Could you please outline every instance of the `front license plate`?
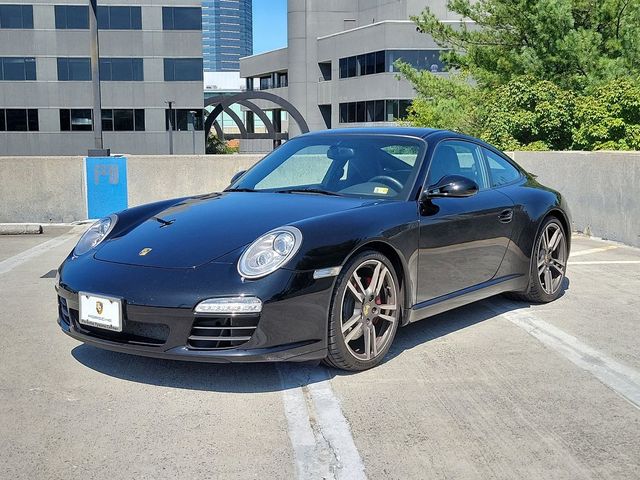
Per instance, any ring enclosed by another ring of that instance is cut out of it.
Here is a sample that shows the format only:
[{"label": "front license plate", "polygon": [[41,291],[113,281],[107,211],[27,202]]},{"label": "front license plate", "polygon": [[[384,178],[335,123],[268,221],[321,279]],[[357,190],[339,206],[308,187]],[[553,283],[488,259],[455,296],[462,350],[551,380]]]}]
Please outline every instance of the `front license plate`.
[{"label": "front license plate", "polygon": [[117,332],[122,332],[122,303],[120,299],[109,297],[100,296],[79,292],[79,322],[82,324]]}]

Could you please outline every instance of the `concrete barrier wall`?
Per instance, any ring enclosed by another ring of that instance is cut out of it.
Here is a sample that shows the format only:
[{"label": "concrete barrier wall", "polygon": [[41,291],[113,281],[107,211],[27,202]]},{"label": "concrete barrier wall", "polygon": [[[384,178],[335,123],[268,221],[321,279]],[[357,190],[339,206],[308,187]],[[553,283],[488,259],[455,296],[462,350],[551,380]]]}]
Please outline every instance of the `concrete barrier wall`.
[{"label": "concrete barrier wall", "polygon": [[[539,181],[562,192],[568,200],[573,216],[573,229],[593,235],[640,247],[640,153],[632,152],[515,152],[510,155],[527,170],[538,176]],[[87,206],[84,161],[82,157],[0,157],[0,222],[70,222],[87,219]],[[226,155],[202,156],[130,156],[127,163],[128,191],[128,204],[132,206],[168,198],[218,191],[226,187],[231,177],[238,171],[247,169],[260,159],[262,155]]]},{"label": "concrete barrier wall", "polygon": [[87,218],[87,208],[85,190],[84,159],[80,157],[0,157],[0,222],[70,222]]},{"label": "concrete barrier wall", "polygon": [[227,187],[234,174],[242,170],[246,170],[262,158],[262,155],[202,155],[198,156],[134,156],[128,157],[127,169],[129,206],[133,206],[169,198],[207,193],[219,191]]},{"label": "concrete barrier wall", "polygon": [[[87,202],[84,157],[0,157],[0,222],[36,222],[51,223],[87,220]],[[127,158],[128,199],[129,207],[162,199],[219,191],[227,187],[232,176],[240,170],[245,170],[261,159],[262,155],[203,155],[199,156],[131,156]]]},{"label": "concrete barrier wall", "polygon": [[511,154],[515,161],[528,171],[537,175],[540,182],[563,193],[567,200],[572,211],[573,229],[587,234],[640,247],[640,152],[516,152]]}]

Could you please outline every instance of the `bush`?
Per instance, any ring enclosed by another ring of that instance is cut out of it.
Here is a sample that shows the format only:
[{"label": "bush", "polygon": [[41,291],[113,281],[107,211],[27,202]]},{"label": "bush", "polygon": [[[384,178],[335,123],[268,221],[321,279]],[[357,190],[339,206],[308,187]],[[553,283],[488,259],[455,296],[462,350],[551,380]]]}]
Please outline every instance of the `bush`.
[{"label": "bush", "polygon": [[565,150],[572,146],[572,132],[574,125],[575,98],[572,92],[563,90],[549,81],[537,81],[531,77],[519,77],[498,88],[485,96],[485,102],[483,128],[480,137],[504,150]]},{"label": "bush", "polygon": [[630,79],[617,79],[594,89],[593,93],[579,97],[576,103],[575,120],[576,126],[573,133],[573,148],[583,150],[635,150],[640,149],[640,88],[637,81],[634,82]]},{"label": "bush", "polygon": [[206,154],[233,154],[238,153],[239,149],[237,145],[233,146],[230,145],[230,142],[226,142],[221,140],[215,136],[210,136],[207,138],[206,149]]}]

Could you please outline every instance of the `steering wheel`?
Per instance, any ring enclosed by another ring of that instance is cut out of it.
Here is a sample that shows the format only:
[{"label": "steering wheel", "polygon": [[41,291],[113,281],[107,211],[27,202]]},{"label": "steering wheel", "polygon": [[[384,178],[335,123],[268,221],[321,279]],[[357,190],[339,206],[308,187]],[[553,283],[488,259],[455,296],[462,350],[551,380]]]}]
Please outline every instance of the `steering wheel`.
[{"label": "steering wheel", "polygon": [[372,183],[377,181],[383,183],[392,188],[397,190],[399,192],[404,188],[403,184],[398,180],[390,176],[384,175],[380,175],[372,178],[367,181]]}]

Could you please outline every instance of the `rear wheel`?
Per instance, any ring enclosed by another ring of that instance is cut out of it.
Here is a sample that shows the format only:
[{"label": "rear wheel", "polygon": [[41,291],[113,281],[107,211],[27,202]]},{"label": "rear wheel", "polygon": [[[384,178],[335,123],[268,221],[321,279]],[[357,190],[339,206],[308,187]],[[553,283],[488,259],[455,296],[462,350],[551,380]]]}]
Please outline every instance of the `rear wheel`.
[{"label": "rear wheel", "polygon": [[529,289],[525,294],[515,294],[516,297],[527,301],[539,303],[548,303],[558,298],[561,294],[566,271],[567,255],[567,241],[566,234],[562,225],[556,218],[551,217],[545,221],[536,240],[533,257],[531,263]]},{"label": "rear wheel", "polygon": [[389,349],[397,331],[401,313],[401,302],[398,278],[390,261],[383,255],[374,251],[367,251],[355,257],[345,265],[337,281],[333,295],[329,321],[329,347],[326,362],[330,365],[344,370],[357,371],[368,369],[380,364]]}]

